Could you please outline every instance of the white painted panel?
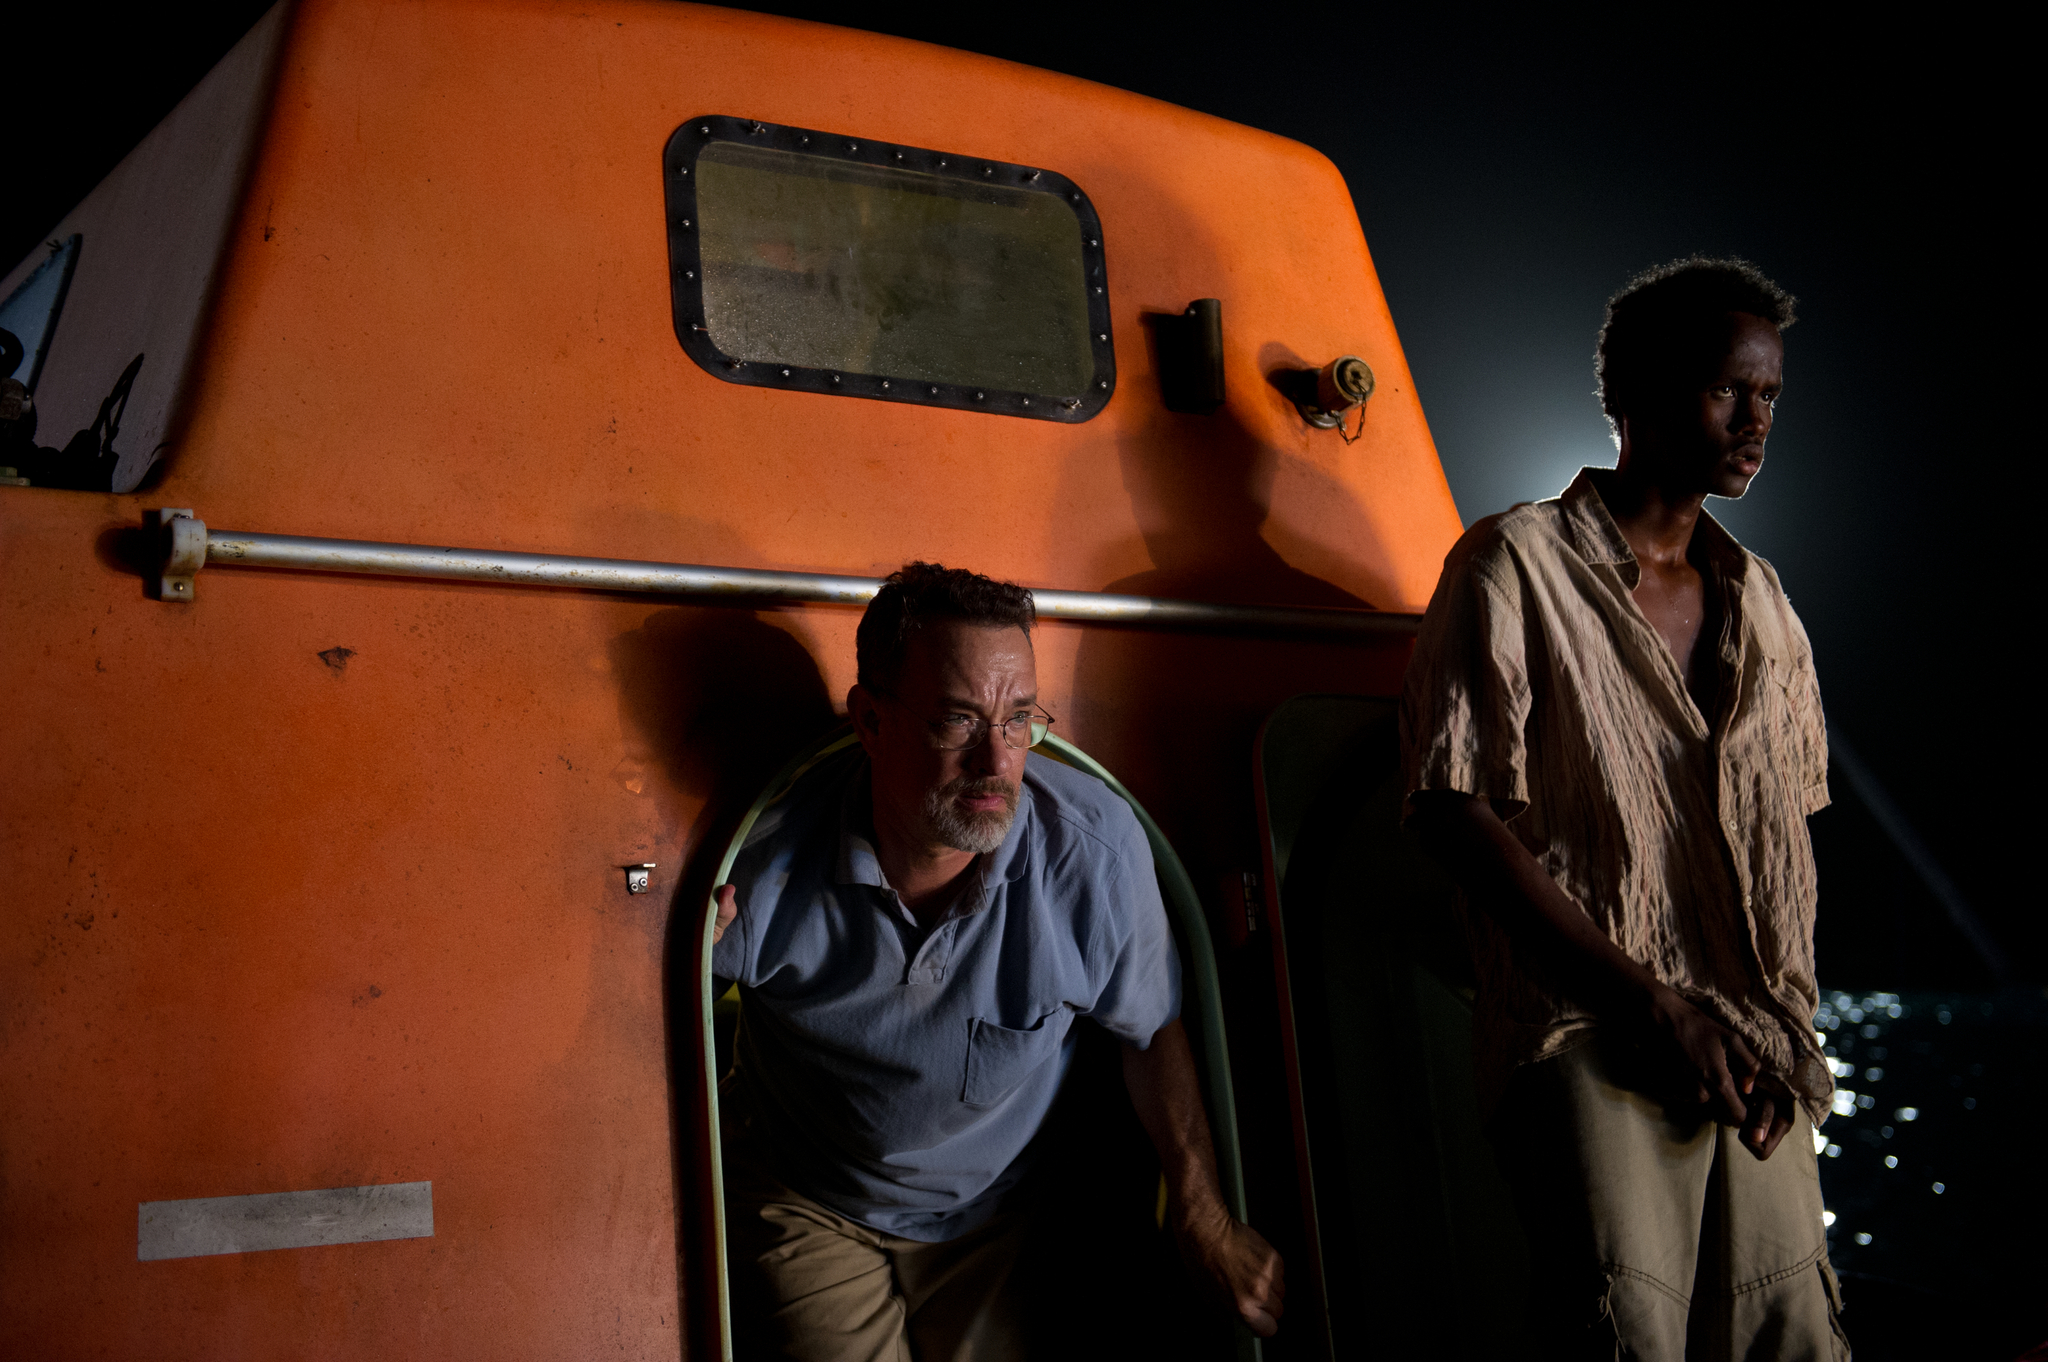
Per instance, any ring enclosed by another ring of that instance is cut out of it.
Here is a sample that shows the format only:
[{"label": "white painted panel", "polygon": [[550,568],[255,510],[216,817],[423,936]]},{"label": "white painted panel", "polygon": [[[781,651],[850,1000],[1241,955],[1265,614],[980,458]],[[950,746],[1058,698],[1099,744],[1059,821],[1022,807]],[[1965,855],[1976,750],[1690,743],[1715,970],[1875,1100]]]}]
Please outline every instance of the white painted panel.
[{"label": "white painted panel", "polygon": [[0,378],[14,377],[33,393],[53,323],[60,310],[70,279],[71,267],[75,264],[79,239],[75,234],[58,242],[28,276],[27,280],[0,301],[0,326],[13,335],[24,351],[13,374],[0,374]]},{"label": "white painted panel", "polygon": [[305,1191],[148,1202],[138,1205],[138,1260],[149,1261],[268,1250],[427,1237],[433,1237],[432,1183],[422,1181]]},{"label": "white painted panel", "polygon": [[[291,7],[281,0],[120,164],[47,235],[52,243],[80,234],[80,257],[35,391],[38,445],[62,449],[74,433],[89,426],[133,356],[144,353],[113,447],[121,454],[113,491],[133,490],[155,459],[165,455],[222,255],[262,126]],[[6,297],[48,257],[44,246],[0,278],[0,298]]]}]

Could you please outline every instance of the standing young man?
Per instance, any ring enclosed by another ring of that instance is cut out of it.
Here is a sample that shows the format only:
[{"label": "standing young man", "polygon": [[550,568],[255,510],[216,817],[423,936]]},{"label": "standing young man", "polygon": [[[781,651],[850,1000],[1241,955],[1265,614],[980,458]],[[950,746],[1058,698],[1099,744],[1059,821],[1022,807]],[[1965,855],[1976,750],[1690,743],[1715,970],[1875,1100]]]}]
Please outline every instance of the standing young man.
[{"label": "standing young man", "polygon": [[1829,1107],[1833,1081],[1813,1035],[1815,874],[1804,818],[1827,804],[1825,731],[1808,640],[1774,572],[1703,512],[1706,496],[1742,497],[1761,466],[1782,380],[1782,330],[1793,322],[1793,299],[1743,261],[1690,259],[1644,273],[1611,300],[1597,350],[1601,397],[1620,447],[1614,470],[1584,469],[1560,497],[1480,520],[1449,554],[1407,677],[1401,720],[1412,826],[1462,885],[1479,983],[1475,1047],[1482,1105],[1530,1240],[1537,1348],[1556,1357],[1845,1359],[1811,1133]]}]

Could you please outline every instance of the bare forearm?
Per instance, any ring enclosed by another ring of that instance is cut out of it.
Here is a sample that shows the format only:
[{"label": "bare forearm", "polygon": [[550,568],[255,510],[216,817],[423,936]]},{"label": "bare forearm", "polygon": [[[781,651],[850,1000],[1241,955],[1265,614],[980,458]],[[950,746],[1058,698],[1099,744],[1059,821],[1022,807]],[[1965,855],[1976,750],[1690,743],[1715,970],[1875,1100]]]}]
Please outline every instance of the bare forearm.
[{"label": "bare forearm", "polygon": [[1128,1044],[1123,1047],[1124,1078],[1133,1106],[1156,1150],[1167,1185],[1170,1207],[1177,1217],[1223,1213],[1223,1207],[1213,1144],[1190,1046],[1183,1024],[1177,1019],[1158,1032],[1144,1051]]},{"label": "bare forearm", "polygon": [[1572,991],[1597,1010],[1639,1014],[1644,1008],[1657,1006],[1665,989],[1652,972],[1621,950],[1559,885],[1495,813],[1488,799],[1447,793],[1418,797],[1418,829],[1429,849],[1459,881],[1471,899],[1515,935],[1529,942],[1561,968]]},{"label": "bare forearm", "polygon": [[1759,1104],[1753,1123],[1743,1095],[1752,1090],[1762,1067],[1744,1040],[1698,1009],[1619,948],[1556,882],[1496,815],[1489,800],[1448,793],[1417,796],[1417,829],[1430,849],[1460,881],[1474,901],[1554,965],[1574,997],[1602,1017],[1662,1038],[1668,1084],[1678,1099],[1697,1101],[1724,1123],[1748,1126],[1744,1138],[1758,1158],[1767,1157],[1785,1128],[1770,1102]]},{"label": "bare forearm", "polygon": [[1213,1144],[1191,1051],[1184,1027],[1177,1019],[1156,1032],[1146,1050],[1125,1044],[1123,1058],[1125,1081],[1136,1112],[1157,1150],[1168,1191],[1169,1222],[1188,1268],[1256,1334],[1272,1336],[1284,1311],[1284,1266],[1275,1250],[1255,1231],[1235,1220],[1222,1201]]}]

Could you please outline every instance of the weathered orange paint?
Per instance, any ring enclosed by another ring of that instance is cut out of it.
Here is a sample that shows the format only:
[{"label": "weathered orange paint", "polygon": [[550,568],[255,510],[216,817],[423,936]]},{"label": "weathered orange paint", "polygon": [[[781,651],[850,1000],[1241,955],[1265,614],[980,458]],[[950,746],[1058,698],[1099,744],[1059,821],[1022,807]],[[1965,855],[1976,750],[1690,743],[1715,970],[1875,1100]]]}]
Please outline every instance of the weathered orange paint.
[{"label": "weathered orange paint", "polygon": [[[665,933],[696,924],[676,886],[716,816],[824,723],[851,681],[853,611],[827,608],[757,613],[530,590],[209,569],[189,606],[150,601],[117,542],[146,506],[188,506],[217,528],[865,574],[923,556],[1046,587],[1419,610],[1459,525],[1344,183],[1305,146],[1102,86],[908,41],[716,9],[634,1],[307,4],[294,17],[270,120],[230,246],[183,431],[157,488],[128,497],[0,488],[1,666],[7,709],[0,1139],[0,1350],[16,1356],[561,1358],[675,1355],[700,1300],[676,1191],[693,1142],[675,1137],[662,991]],[[1087,189],[1104,220],[1120,382],[1107,411],[1080,427],[725,385],[688,361],[671,331],[659,154],[683,118],[715,111],[1057,168]],[[1394,689],[1406,647],[1177,638],[1047,624],[1039,645],[1046,696],[1065,733],[1119,772],[1181,847],[1206,892],[1251,865],[1250,739],[1260,716],[1293,692]],[[432,1179],[434,1238],[138,1264],[138,1201]],[[1143,315],[1222,298],[1230,403],[1206,419],[1162,410]],[[1360,444],[1307,429],[1264,374],[1356,352],[1379,376]],[[1021,475],[1043,489],[1034,514],[955,491]],[[655,860],[656,893],[628,898],[619,865]]]}]

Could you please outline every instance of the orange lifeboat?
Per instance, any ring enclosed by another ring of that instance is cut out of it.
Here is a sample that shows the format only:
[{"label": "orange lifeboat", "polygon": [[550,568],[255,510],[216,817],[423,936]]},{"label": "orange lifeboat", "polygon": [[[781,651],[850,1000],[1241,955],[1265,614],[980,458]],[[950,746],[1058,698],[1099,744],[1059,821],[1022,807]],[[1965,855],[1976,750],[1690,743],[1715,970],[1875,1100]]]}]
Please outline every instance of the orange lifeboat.
[{"label": "orange lifeboat", "polygon": [[1345,183],[1302,144],[1095,84],[910,41],[714,8],[630,1],[304,4],[282,4],[3,282],[1,322],[17,340],[0,516],[5,593],[5,1047],[0,1049],[4,1350],[19,1356],[629,1357],[719,1353],[694,955],[718,853],[773,771],[829,730],[852,678],[854,623],[875,578],[914,558],[973,568],[1040,591],[1039,671],[1061,734],[1121,779],[1179,853],[1215,938],[1254,1221],[1305,1262],[1285,1016],[1252,754],[1265,717],[1302,692],[1391,696],[1458,519]]}]

